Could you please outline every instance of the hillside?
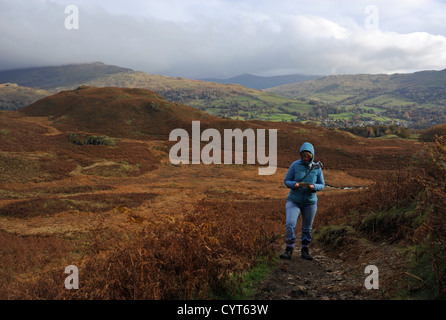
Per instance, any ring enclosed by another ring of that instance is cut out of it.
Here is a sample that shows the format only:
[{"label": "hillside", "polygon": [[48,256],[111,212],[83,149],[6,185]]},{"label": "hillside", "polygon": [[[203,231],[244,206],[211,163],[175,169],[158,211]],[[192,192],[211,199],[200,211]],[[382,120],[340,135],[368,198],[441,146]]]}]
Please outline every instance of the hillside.
[{"label": "hillside", "polygon": [[[318,154],[326,159],[327,165],[338,170],[352,169],[352,172],[362,172],[355,169],[365,162],[371,163],[379,157],[382,161],[388,160],[388,169],[396,167],[396,163],[392,162],[396,149],[402,157],[410,158],[417,143],[401,141],[370,140],[363,140],[346,132],[315,127],[310,125],[254,121],[237,121],[215,117],[189,106],[170,102],[151,90],[109,87],[102,88],[82,86],[75,90],[63,91],[57,94],[47,97],[19,110],[20,114],[37,117],[47,117],[58,130],[65,131],[87,131],[119,138],[128,138],[149,139],[156,137],[166,139],[171,131],[176,128],[183,128],[190,130],[192,120],[201,121],[202,128],[215,128],[223,132],[223,128],[254,128],[275,128],[279,130],[278,139],[279,165],[285,166],[296,157],[296,150],[292,146],[302,139],[308,139],[318,145]],[[376,168],[376,175],[381,170]]]},{"label": "hillside", "polygon": [[217,116],[232,118],[247,119],[259,119],[278,120],[270,117],[281,112],[288,115],[293,112],[303,112],[313,109],[310,105],[301,101],[285,98],[278,95],[257,90],[234,84],[222,84],[197,80],[186,79],[179,77],[171,77],[159,75],[153,75],[142,72],[111,75],[95,81],[91,81],[89,85],[100,87],[107,86],[128,87],[145,88],[156,92],[162,95],[170,101],[189,105]]},{"label": "hillside", "polygon": [[50,92],[44,90],[27,87],[20,86],[16,84],[10,83],[0,84],[0,110],[16,110],[34,102],[51,94]]},{"label": "hillside", "polygon": [[245,119],[263,119],[279,121],[285,118],[294,118],[293,114],[297,112],[307,112],[312,109],[311,105],[298,100],[285,98],[278,95],[257,90],[234,84],[221,84],[204,81],[150,74],[120,67],[106,65],[101,63],[86,64],[4,71],[0,72],[0,82],[12,82],[25,86],[56,92],[63,90],[71,90],[83,85],[99,87],[117,87],[140,88],[154,91],[162,95],[169,101],[189,105],[211,114],[223,117]]},{"label": "hillside", "polygon": [[67,88],[75,88],[90,81],[112,74],[130,72],[131,69],[105,64],[101,62],[96,62],[85,64],[76,64],[60,66],[54,66],[20,69],[0,71],[0,83],[15,83],[21,86],[42,89],[53,92],[57,92]]},{"label": "hillside", "polygon": [[287,84],[317,79],[322,77],[318,76],[295,74],[288,75],[268,76],[258,76],[250,74],[243,74],[237,76],[225,79],[213,78],[206,78],[200,80],[206,81],[227,84],[238,84],[242,85],[246,87],[260,90],[279,86]]},{"label": "hillside", "polygon": [[300,117],[301,120],[312,120],[331,127],[361,127],[379,125],[391,125],[395,124],[417,129],[423,129],[446,122],[446,70],[441,71],[426,71],[409,74],[377,75],[346,75],[330,76],[319,79],[276,87],[264,90],[295,99],[307,99],[314,107],[311,113]]},{"label": "hillside", "polygon": [[322,78],[305,82],[285,85],[267,89],[264,91],[273,92],[291,98],[299,98],[314,99],[333,104],[347,106],[352,105],[365,106],[397,107],[414,105],[421,106],[442,108],[446,103],[446,69],[441,71],[425,71],[408,74],[378,75],[345,75],[329,76]]},{"label": "hillside", "polygon": [[100,88],[81,86],[75,90],[63,91],[59,93],[42,99],[19,110],[19,112],[29,116],[45,116],[50,118],[58,129],[64,130],[68,129],[83,131],[92,131],[116,137],[137,138],[143,138],[148,135],[155,135],[168,136],[172,128],[188,126],[194,120],[213,118],[210,115],[191,107],[168,102],[165,98],[152,91],[141,89],[119,88],[112,87]]}]

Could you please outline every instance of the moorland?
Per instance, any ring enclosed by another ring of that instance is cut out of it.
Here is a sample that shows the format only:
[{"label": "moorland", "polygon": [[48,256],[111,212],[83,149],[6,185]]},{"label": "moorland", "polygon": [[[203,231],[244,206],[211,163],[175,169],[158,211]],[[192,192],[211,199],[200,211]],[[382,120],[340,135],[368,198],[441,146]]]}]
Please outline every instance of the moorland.
[{"label": "moorland", "polygon": [[[345,131],[300,123],[263,121],[242,121],[219,117],[190,106],[171,101],[157,92],[136,88],[81,86],[50,95],[18,110],[0,112],[0,275],[0,299],[210,299],[234,297],[244,292],[243,276],[266,261],[268,265],[277,266],[278,247],[282,247],[285,199],[288,192],[282,181],[290,164],[298,158],[298,149],[303,142],[310,141],[316,148],[316,159],[323,162],[327,187],[319,193],[319,211],[314,225],[315,243],[328,255],[334,255],[351,266],[349,277],[364,277],[364,263],[387,261],[389,249],[400,253],[398,260],[381,264],[382,288],[372,297],[376,299],[428,299],[444,297],[446,280],[444,251],[446,221],[442,210],[445,204],[445,140],[427,143],[406,139],[367,139]],[[183,128],[190,133],[192,120],[199,120],[203,129],[274,129],[278,130],[277,151],[278,167],[274,175],[258,175],[257,165],[241,165],[171,164],[168,152],[175,142],[169,140],[169,133],[176,128]],[[77,265],[82,279],[79,290],[66,290],[64,268],[69,265]],[[348,289],[358,296],[365,292],[364,286]]]}]

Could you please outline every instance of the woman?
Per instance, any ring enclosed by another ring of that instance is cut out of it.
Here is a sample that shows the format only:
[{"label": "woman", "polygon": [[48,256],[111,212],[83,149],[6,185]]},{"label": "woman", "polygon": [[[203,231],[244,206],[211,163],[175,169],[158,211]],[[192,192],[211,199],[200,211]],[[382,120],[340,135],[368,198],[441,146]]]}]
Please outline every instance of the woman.
[{"label": "woman", "polygon": [[279,256],[283,259],[291,259],[296,238],[295,235],[295,230],[299,214],[302,213],[301,248],[301,258],[309,260],[313,259],[309,252],[309,244],[311,241],[311,236],[313,221],[317,211],[317,199],[316,192],[324,189],[325,185],[322,169],[322,163],[314,163],[314,148],[311,143],[305,142],[300,149],[300,153],[301,159],[292,163],[285,177],[284,182],[286,186],[291,189],[287,197],[286,208],[286,219],[285,238],[286,248],[284,253]]}]

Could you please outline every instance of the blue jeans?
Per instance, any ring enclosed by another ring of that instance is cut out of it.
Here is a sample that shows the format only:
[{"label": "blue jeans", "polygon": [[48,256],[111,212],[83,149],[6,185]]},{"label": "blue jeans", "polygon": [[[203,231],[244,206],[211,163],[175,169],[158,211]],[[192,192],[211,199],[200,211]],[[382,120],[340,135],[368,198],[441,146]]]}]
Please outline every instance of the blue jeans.
[{"label": "blue jeans", "polygon": [[313,221],[315,217],[317,210],[317,204],[301,205],[287,199],[286,206],[286,217],[285,238],[285,242],[288,247],[294,248],[294,244],[296,239],[295,230],[298,218],[300,213],[302,212],[301,247],[307,247],[311,241],[311,237]]}]

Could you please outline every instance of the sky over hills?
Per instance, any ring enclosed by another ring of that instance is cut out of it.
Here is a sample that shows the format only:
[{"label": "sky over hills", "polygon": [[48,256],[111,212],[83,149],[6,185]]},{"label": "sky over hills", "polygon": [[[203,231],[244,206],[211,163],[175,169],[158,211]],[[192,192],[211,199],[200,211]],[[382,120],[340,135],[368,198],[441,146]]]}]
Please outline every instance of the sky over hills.
[{"label": "sky over hills", "polygon": [[[101,61],[150,73],[191,78],[217,77],[223,78],[245,73],[267,76],[293,73],[319,75],[365,73],[401,73],[425,70],[438,70],[446,68],[446,0],[355,0],[320,0],[314,1],[292,0],[123,0],[100,1],[96,0],[0,0],[0,70],[30,67]],[[68,6],[74,6],[78,11],[66,10]]]}]

